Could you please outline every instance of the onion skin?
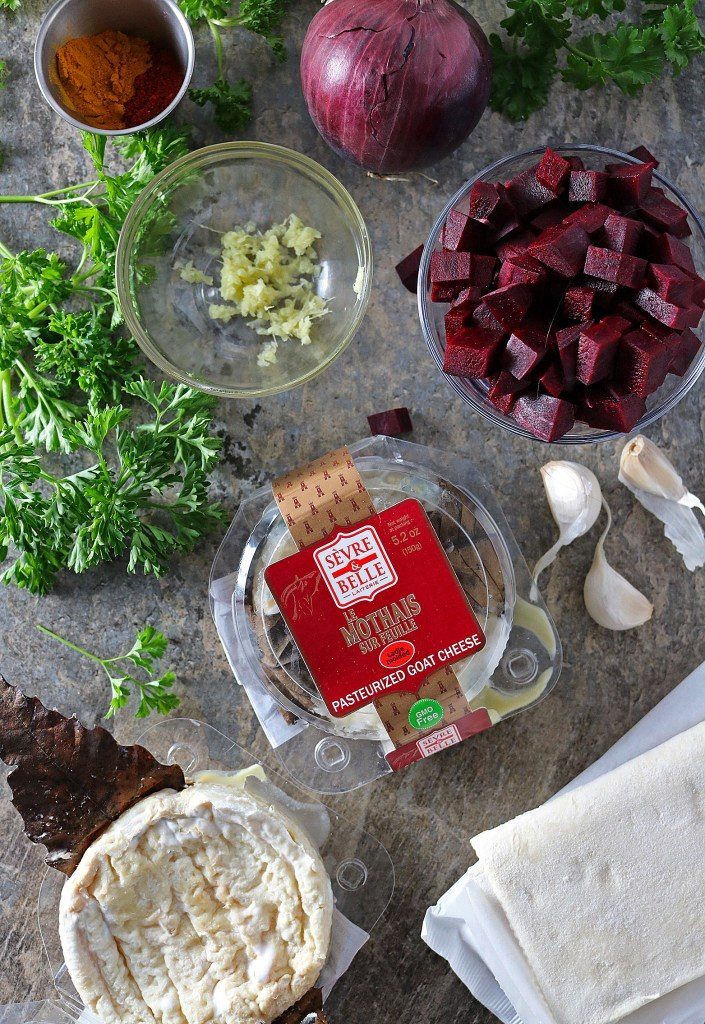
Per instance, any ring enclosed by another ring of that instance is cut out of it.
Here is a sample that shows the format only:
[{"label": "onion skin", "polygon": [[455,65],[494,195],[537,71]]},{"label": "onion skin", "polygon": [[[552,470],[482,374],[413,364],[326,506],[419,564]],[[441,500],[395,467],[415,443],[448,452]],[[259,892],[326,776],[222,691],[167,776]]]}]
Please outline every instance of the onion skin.
[{"label": "onion skin", "polygon": [[488,41],[476,21],[452,0],[333,0],[314,16],[305,38],[301,58],[301,81],[309,112],[320,134],[337,153],[375,173],[390,174],[426,166],[449,154],[465,140],[478,122],[489,99],[492,66]]}]

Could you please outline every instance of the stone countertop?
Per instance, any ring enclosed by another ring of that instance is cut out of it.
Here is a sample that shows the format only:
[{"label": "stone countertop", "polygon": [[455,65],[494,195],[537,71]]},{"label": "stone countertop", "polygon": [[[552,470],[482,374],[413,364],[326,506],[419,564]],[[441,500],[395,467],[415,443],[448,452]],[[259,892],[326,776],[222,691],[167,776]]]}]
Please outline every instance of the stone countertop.
[{"label": "stone countertop", "polygon": [[[360,334],[335,365],[313,382],[289,394],[252,403],[221,402],[216,424],[224,439],[224,458],[214,477],[214,492],[233,515],[240,500],[272,475],[367,433],[366,414],[402,404],[412,408],[415,441],[468,454],[494,486],[529,564],[550,545],[556,534],[545,501],[538,468],[548,459],[571,455],[598,473],[616,521],[607,545],[610,561],[655,602],[654,619],[640,630],[614,635],[594,625],[583,608],[582,587],[598,531],[567,548],[543,581],[545,598],[563,639],[568,668],[549,700],[476,739],[336,801],[337,808],[380,838],[394,859],[398,887],[388,912],[331,998],[337,1024],[489,1024],[493,1020],[419,938],[423,912],[472,860],[468,837],[542,802],[600,755],[705,657],[705,573],[688,573],[656,521],[617,483],[618,445],[608,444],[568,451],[501,434],[466,409],[441,379],[421,337],[414,299],[400,287],[393,268],[396,261],[423,240],[447,198],[470,173],[517,148],[552,142],[593,142],[625,150],[642,142],[662,157],[662,170],[705,210],[705,176],[702,169],[704,61],[677,79],[667,78],[632,100],[614,90],[582,94],[558,84],[549,106],[524,125],[511,125],[489,111],[461,149],[428,173],[378,180],[337,158],[319,138],[307,116],[297,80],[297,51],[315,3],[298,0],[288,21],[289,61],[278,66],[261,43],[236,31],[226,34],[232,73],[255,79],[256,117],[247,135],[298,148],[329,168],[351,190],[371,230],[376,266],[371,305]],[[34,628],[39,621],[100,651],[117,652],[146,621],[163,629],[172,640],[169,653],[186,715],[212,723],[261,757],[271,756],[249,706],[233,680],[207,608],[208,569],[220,538],[213,536],[177,563],[163,580],[127,575],[122,561],[78,577],[64,573],[51,595],[39,599],[14,588],[0,591],[0,669],[9,680],[90,725],[98,721],[107,703],[105,681],[82,659],[44,639]],[[31,49],[45,3],[25,0],[23,13],[0,16],[0,55],[10,63],[11,80],[0,96],[0,138],[7,155],[0,176],[2,193],[38,192],[80,178],[88,166],[78,136],[43,103],[33,79]],[[41,852],[24,841],[5,790],[0,803],[0,1003],[48,997],[52,990],[38,935],[35,904],[43,869]],[[678,408],[648,432],[666,449],[693,490],[702,492],[705,465],[703,389],[697,386]],[[0,239],[15,249],[58,245],[45,210],[38,206],[1,206]],[[197,145],[220,139],[207,114],[186,101],[178,115],[192,124]],[[214,60],[206,31],[198,33],[197,85],[211,82]],[[505,7],[499,0],[480,0],[473,11],[487,31],[495,29]],[[124,712],[115,723],[119,739],[135,736],[132,718]]]}]

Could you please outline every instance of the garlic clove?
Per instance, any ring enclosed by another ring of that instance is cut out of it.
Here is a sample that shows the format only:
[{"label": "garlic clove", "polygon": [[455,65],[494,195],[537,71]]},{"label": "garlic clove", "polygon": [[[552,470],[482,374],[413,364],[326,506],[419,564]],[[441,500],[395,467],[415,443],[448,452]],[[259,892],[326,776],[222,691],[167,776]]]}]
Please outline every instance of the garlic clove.
[{"label": "garlic clove", "polygon": [[566,460],[557,460],[548,463],[540,469],[550,511],[559,528],[559,539],[537,562],[533,572],[532,598],[538,593],[537,584],[539,575],[554,561],[560,549],[590,530],[600,514],[602,495],[600,485],[594,474],[585,466]]},{"label": "garlic clove", "polygon": [[608,519],[607,524],[597,544],[593,562],[584,584],[584,603],[589,614],[600,626],[615,631],[627,630],[641,626],[653,616],[653,604],[625,578],[608,563],[604,550],[605,540],[612,524],[611,510],[603,499],[603,503]]},{"label": "garlic clove", "polygon": [[665,535],[674,545],[683,558],[686,566],[690,571],[705,565],[705,534],[692,509],[697,508],[705,515],[703,503],[686,489],[679,475],[665,454],[652,442],[639,434],[625,445],[620,458],[619,480],[631,491],[643,506],[663,523]]}]

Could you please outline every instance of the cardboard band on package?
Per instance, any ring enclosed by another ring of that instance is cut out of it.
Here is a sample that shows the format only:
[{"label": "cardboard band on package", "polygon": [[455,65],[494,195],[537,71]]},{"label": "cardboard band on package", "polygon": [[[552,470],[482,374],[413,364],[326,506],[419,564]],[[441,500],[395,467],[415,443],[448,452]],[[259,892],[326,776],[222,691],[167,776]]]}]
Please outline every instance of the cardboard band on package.
[{"label": "cardboard band on package", "polygon": [[[426,677],[416,692],[394,692],[376,699],[372,702],[389,737],[397,750],[387,758],[394,770],[490,727],[491,722],[485,709],[473,710],[463,692],[455,672],[450,666],[445,666]],[[336,528],[355,525],[376,514],[376,509],[347,447],[342,447],[323,456],[308,465],[277,478],[272,485],[273,494],[284,520],[300,550],[323,540]],[[424,698],[439,703],[443,709],[442,728],[435,724],[426,729],[416,729],[410,723],[411,708]],[[421,749],[424,738],[431,741],[426,749]]]}]

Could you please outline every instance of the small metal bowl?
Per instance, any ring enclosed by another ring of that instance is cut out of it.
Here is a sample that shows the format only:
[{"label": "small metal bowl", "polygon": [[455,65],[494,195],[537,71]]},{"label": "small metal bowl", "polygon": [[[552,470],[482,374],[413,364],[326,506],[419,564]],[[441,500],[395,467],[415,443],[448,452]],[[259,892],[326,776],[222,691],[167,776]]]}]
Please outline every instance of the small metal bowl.
[{"label": "small metal bowl", "polygon": [[[36,78],[44,98],[55,111],[73,126],[97,134],[110,136],[127,135],[158,124],[174,110],[185,94],[193,73],[195,50],[193,35],[186,19],[175,0],[62,0],[57,1],[42,21],[35,45],[34,60]],[[109,29],[121,31],[172,48],[184,70],[184,78],[180,89],[170,104],[156,116],[142,124],[123,129],[102,129],[80,120],[64,100],[56,69],[56,52],[69,39],[94,35]]]}]

